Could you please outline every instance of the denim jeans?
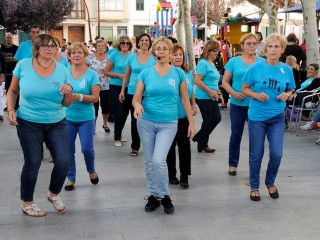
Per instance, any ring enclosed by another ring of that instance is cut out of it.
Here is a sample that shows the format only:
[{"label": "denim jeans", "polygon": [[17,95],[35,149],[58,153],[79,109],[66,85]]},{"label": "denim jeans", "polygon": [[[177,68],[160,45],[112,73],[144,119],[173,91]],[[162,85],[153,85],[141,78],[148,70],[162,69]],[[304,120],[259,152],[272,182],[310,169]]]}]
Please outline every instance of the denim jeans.
[{"label": "denim jeans", "polygon": [[320,122],[320,109],[319,109],[312,118],[312,120],[316,122]]},{"label": "denim jeans", "polygon": [[134,116],[134,109],[132,105],[132,100],[134,95],[128,94],[127,93],[126,98],[128,102],[131,115],[131,135],[132,139],[131,148],[133,150],[137,150],[137,152],[140,148],[140,139],[139,134],[137,128],[137,121],[135,117]]},{"label": "denim jeans", "polygon": [[169,179],[176,177],[177,170],[176,169],[176,144],[178,147],[179,159],[179,163],[180,173],[183,178],[187,178],[188,175],[191,175],[191,156],[190,141],[187,135],[188,135],[188,131],[189,123],[187,117],[178,120],[178,127],[176,135],[170,148],[167,156],[167,160]]},{"label": "denim jeans", "polygon": [[219,123],[221,120],[221,115],[219,107],[217,101],[213,101],[210,99],[196,99],[196,102],[199,107],[203,120],[201,127],[201,128],[194,137],[193,140],[198,142],[198,148],[204,148],[208,147],[209,136],[214,129]]},{"label": "denim jeans", "polygon": [[281,160],[282,156],[285,125],[284,118],[284,112],[265,121],[255,121],[249,120],[249,133],[251,149],[250,154],[250,183],[251,189],[259,189],[260,179],[260,171],[262,159],[263,159],[265,138],[267,136],[269,144],[269,161],[267,169],[265,182],[266,186],[274,185],[275,179],[277,175]]},{"label": "denim jeans", "polygon": [[33,201],[33,197],[35,186],[37,181],[38,173],[41,163],[43,151],[43,143],[45,142],[52,156],[54,166],[52,170],[49,188],[49,191],[55,194],[60,193],[66,177],[67,175],[70,158],[70,150],[66,125],[66,120],[64,119],[60,122],[48,124],[30,122],[17,117],[18,124],[17,127],[17,132],[24,155],[24,163],[21,176],[21,200],[26,201]]},{"label": "denim jeans", "polygon": [[70,145],[70,152],[71,156],[67,178],[70,181],[76,182],[76,171],[75,148],[75,143],[77,134],[78,132],[81,146],[81,150],[84,156],[87,172],[90,173],[95,172],[95,167],[94,160],[95,162],[94,141],[94,136],[95,120],[90,120],[82,122],[74,122],[67,120],[67,126]]},{"label": "denim jeans", "polygon": [[239,160],[240,154],[240,147],[245,123],[248,119],[248,106],[239,106],[234,104],[230,104],[230,111],[231,129],[231,133],[229,143],[229,167],[238,167]]},{"label": "denim jeans", "polygon": [[137,124],[138,130],[143,148],[144,155],[144,159],[145,171],[147,183],[147,187],[150,194],[156,197],[164,198],[165,195],[169,195],[168,182],[168,170],[166,160],[169,149],[176,134],[177,130],[177,123],[175,122],[164,123],[154,122],[144,119],[138,119]]},{"label": "denim jeans", "polygon": [[[127,97],[124,102],[120,102],[119,99],[119,95],[121,91],[121,86],[111,85],[110,86],[110,103],[112,106],[114,118],[114,140],[117,141],[121,140],[123,127],[124,127],[127,117],[129,113],[129,105]],[[126,88],[125,95],[127,95],[127,90]]]}]

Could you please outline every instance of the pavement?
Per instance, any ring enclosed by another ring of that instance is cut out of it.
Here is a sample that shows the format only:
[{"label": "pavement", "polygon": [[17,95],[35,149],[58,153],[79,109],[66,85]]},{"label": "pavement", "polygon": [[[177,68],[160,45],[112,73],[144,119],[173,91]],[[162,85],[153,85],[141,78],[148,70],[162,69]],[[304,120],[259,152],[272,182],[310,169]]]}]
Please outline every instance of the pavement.
[{"label": "pavement", "polygon": [[[119,148],[114,147],[113,134],[103,132],[101,116],[99,116],[95,137],[96,169],[100,179],[99,184],[95,186],[90,183],[79,144],[77,139],[77,179],[75,191],[69,192],[62,190],[61,197],[67,209],[66,213],[62,214],[55,211],[51,203],[46,200],[52,163],[44,159],[39,174],[34,196],[39,207],[47,212],[47,216],[42,218],[29,217],[21,213],[20,188],[20,179],[23,157],[15,127],[9,126],[6,119],[0,126],[0,240],[46,240],[69,239],[145,240],[158,239],[191,240],[247,240],[251,239],[268,240],[319,240],[320,232],[319,224],[320,208],[319,204],[320,194],[320,169],[319,160],[320,146],[315,144],[320,132],[302,133],[298,136],[291,132],[285,133],[284,154],[276,183],[281,198],[274,200],[269,197],[267,189],[263,184],[268,157],[267,142],[261,173],[260,203],[249,200],[248,173],[248,134],[246,129],[243,135],[240,164],[237,177],[227,175],[228,163],[228,145],[230,130],[229,110],[223,110],[221,122],[210,136],[209,146],[216,148],[216,153],[197,153],[196,145],[192,142],[192,174],[189,179],[190,189],[182,189],[178,186],[170,185],[170,193],[175,209],[174,215],[165,214],[162,207],[151,213],[144,212],[145,198],[148,194],[144,172],[142,149],[137,157],[130,157],[130,141]],[[130,121],[128,120],[122,136],[130,140]],[[197,130],[201,127],[201,117],[199,113],[196,119]],[[113,124],[109,123],[112,131]]]}]

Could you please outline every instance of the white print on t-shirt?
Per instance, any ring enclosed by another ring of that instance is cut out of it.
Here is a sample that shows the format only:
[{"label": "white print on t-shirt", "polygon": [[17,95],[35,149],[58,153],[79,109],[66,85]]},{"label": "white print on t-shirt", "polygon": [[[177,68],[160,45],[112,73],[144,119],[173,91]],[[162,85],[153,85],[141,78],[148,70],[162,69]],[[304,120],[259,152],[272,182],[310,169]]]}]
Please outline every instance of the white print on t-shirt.
[{"label": "white print on t-shirt", "polygon": [[285,73],[283,68],[280,68],[280,70],[282,73],[283,75]]},{"label": "white print on t-shirt", "polygon": [[169,79],[169,85],[174,86],[175,86],[175,80],[173,79]]},{"label": "white print on t-shirt", "polygon": [[85,88],[86,86],[86,80],[84,77],[83,80],[80,82],[79,87],[81,88]]}]

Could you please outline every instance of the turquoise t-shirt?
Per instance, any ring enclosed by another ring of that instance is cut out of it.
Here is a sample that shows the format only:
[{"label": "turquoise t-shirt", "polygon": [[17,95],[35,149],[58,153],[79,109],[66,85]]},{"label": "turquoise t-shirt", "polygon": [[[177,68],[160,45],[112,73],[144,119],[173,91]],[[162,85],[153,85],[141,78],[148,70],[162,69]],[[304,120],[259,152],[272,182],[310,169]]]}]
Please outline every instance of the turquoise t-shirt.
[{"label": "turquoise t-shirt", "polygon": [[[198,74],[203,76],[202,80],[205,85],[212,90],[217,91],[220,78],[220,75],[213,63],[213,65],[205,59],[201,59],[196,68],[196,74]],[[200,99],[211,99],[211,95],[210,97],[207,92],[204,91],[198,87],[196,87],[195,94],[195,98]]]},{"label": "turquoise t-shirt", "polygon": [[16,67],[13,72],[13,75],[19,79],[20,95],[20,106],[17,112],[17,116],[22,119],[32,122],[39,123],[55,123],[60,121],[66,117],[62,102],[65,96],[61,94],[59,90],[61,85],[70,83],[69,82],[68,74],[66,68],[59,63],[55,63],[55,69],[50,76],[43,78],[36,73],[32,65],[32,58],[27,58],[18,62]]},{"label": "turquoise t-shirt", "polygon": [[24,41],[26,42],[21,43],[14,57],[17,61],[19,61],[25,58],[29,58],[33,57],[32,51],[32,47],[31,40],[27,40],[29,41]]},{"label": "turquoise t-shirt", "polygon": [[186,78],[185,74],[182,69],[172,66],[169,71],[166,75],[162,77],[158,74],[153,66],[147,68],[141,72],[138,78],[144,85],[144,97],[142,103],[144,109],[144,113],[142,114],[142,118],[155,122],[172,122],[177,121],[178,117],[178,107],[180,92],[180,85]]},{"label": "turquoise t-shirt", "polygon": [[[246,73],[248,70],[250,66],[243,62],[242,58],[239,56],[230,59],[227,63],[224,68],[232,74],[232,80],[231,78],[232,84],[232,88],[236,91],[241,93],[242,91],[242,86],[243,82],[242,81],[243,77]],[[232,96],[230,94],[230,103],[234,104],[238,106],[249,106],[250,98],[246,97],[242,100],[240,101],[236,99]],[[262,61],[266,61],[263,58],[257,57],[256,62]]]},{"label": "turquoise t-shirt", "polygon": [[253,64],[249,69],[243,78],[243,82],[244,82],[251,86],[251,90],[258,93],[264,92],[269,98],[267,101],[263,102],[253,99],[250,101],[248,115],[249,119],[255,121],[264,121],[269,119],[282,113],[286,105],[286,102],[277,100],[276,97],[285,91],[295,89],[295,85],[293,73],[291,67],[281,62],[277,66],[273,66],[269,65],[266,61],[261,61]]},{"label": "turquoise t-shirt", "polygon": [[[125,74],[126,72],[126,61],[132,54],[131,52],[127,52],[129,53],[125,56],[120,52],[117,49],[110,54],[107,60],[113,63],[113,67],[111,70],[111,72],[122,74]],[[122,79],[114,77],[110,77],[110,81],[109,84],[112,85],[122,86]]]},{"label": "turquoise t-shirt", "polygon": [[67,68],[70,66],[68,61],[66,57],[63,56],[62,55],[59,63],[63,65]]},{"label": "turquoise t-shirt", "polygon": [[[89,68],[88,69],[82,76],[77,79],[74,79],[71,73],[71,67],[69,67],[68,70],[69,77],[70,79],[70,83],[73,88],[73,93],[88,95],[91,95],[91,87],[95,85],[100,85],[99,79],[97,73],[93,70]],[[67,120],[74,122],[82,122],[95,119],[95,112],[93,103],[81,102],[76,102],[73,102],[70,106],[65,108],[66,110],[66,114]]]},{"label": "turquoise t-shirt", "polygon": [[153,56],[151,55],[146,63],[142,64],[138,62],[138,53],[133,53],[127,60],[126,65],[131,68],[131,73],[130,80],[128,86],[128,94],[129,94],[133,95],[135,92],[139,74],[140,74],[142,70],[150,66],[153,66],[156,62]]},{"label": "turquoise t-shirt", "polygon": [[[194,81],[194,77],[192,72],[187,72],[185,73],[186,75],[186,79],[188,95],[189,99],[191,99],[191,96],[193,91]],[[185,112],[182,104],[180,100],[179,102],[179,112],[178,117],[179,119],[184,118],[186,117],[186,113]]]}]

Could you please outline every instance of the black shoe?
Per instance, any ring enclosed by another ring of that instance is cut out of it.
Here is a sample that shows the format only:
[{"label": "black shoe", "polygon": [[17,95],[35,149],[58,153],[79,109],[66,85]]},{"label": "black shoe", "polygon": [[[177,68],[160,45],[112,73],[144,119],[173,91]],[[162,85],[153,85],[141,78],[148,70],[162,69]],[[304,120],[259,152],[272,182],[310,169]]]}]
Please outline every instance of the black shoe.
[{"label": "black shoe", "polygon": [[230,171],[230,167],[229,166],[228,174],[232,176],[236,176],[237,175],[237,171],[236,170]]},{"label": "black shoe", "polygon": [[68,181],[67,184],[64,189],[66,190],[64,191],[70,191],[74,190],[74,182],[72,182]]},{"label": "black shoe", "polygon": [[145,211],[147,212],[151,212],[156,211],[154,210],[160,206],[160,201],[152,195],[151,195],[146,199],[147,201],[147,202],[145,206]]},{"label": "black shoe", "polygon": [[[91,183],[94,185],[98,184],[99,182],[99,178],[97,174],[96,177],[97,178],[92,178],[94,179],[90,178]],[[93,171],[93,173],[94,173],[94,172]],[[92,173],[91,172],[91,174],[92,174]]]},{"label": "black shoe", "polygon": [[[279,198],[279,193],[277,189],[274,185],[270,186],[267,186],[269,194],[271,198],[275,199]],[[271,194],[270,189],[271,187],[275,187],[276,191],[272,193]]]},{"label": "black shoe", "polygon": [[178,185],[180,183],[178,179],[175,177],[171,178],[169,178],[169,183],[174,185]]},{"label": "black shoe", "polygon": [[189,186],[188,180],[188,176],[181,176],[180,179],[180,187],[184,189],[187,189]]},{"label": "black shoe", "polygon": [[256,196],[258,195],[252,195],[252,194],[257,192],[259,195],[259,190],[257,189],[253,190],[251,190],[250,197],[251,200],[254,201],[260,201],[260,195]]},{"label": "black shoe", "polygon": [[172,203],[172,200],[171,200],[169,195],[165,195],[165,196],[162,200],[161,198],[161,203],[164,208],[165,213],[170,214],[174,212],[174,207]]},{"label": "black shoe", "polygon": [[105,127],[104,124],[102,127],[106,133],[110,133],[110,128],[109,127]]}]

